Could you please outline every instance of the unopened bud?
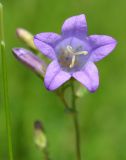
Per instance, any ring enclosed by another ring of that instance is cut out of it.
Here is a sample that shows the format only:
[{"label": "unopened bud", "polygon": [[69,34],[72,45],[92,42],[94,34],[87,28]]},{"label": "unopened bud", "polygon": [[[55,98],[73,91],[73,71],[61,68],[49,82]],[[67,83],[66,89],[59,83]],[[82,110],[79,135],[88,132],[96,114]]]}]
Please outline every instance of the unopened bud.
[{"label": "unopened bud", "polygon": [[84,96],[87,92],[87,89],[80,84],[80,85],[77,89],[75,93],[78,98],[80,98]]},{"label": "unopened bud", "polygon": [[40,121],[36,121],[34,124],[35,137],[34,140],[36,145],[40,150],[44,150],[47,146],[47,140],[43,127],[41,122]]},{"label": "unopened bud", "polygon": [[33,39],[33,35],[28,31],[22,28],[18,28],[16,31],[16,33],[19,39],[20,39],[24,42],[32,49],[37,50],[37,49],[34,44]]},{"label": "unopened bud", "polygon": [[45,62],[35,55],[30,51],[22,48],[15,48],[11,51],[13,51],[13,53],[17,59],[23,63],[23,64],[27,66],[38,75],[42,78],[43,77],[45,76],[46,68],[47,66]]}]

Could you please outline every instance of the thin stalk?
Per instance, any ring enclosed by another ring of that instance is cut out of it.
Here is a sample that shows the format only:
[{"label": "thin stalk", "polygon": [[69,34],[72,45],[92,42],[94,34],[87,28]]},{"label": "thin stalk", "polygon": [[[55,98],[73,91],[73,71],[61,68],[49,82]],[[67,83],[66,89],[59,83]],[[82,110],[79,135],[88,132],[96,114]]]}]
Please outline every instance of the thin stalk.
[{"label": "thin stalk", "polygon": [[74,124],[75,135],[75,139],[76,143],[75,141],[76,149],[76,158],[77,160],[81,160],[81,156],[80,143],[80,132],[79,127],[78,114],[76,108],[76,97],[74,89],[74,83],[75,82],[71,81],[71,85],[69,86],[71,86],[72,94],[72,106],[70,107],[65,99],[64,94],[60,93],[62,94],[57,93],[57,94],[60,98],[63,103],[68,114],[70,114],[70,116],[72,116]]},{"label": "thin stalk", "polygon": [[4,40],[4,30],[3,17],[3,6],[0,2],[0,41]]},{"label": "thin stalk", "polygon": [[44,152],[44,160],[50,160],[49,155],[47,148],[45,148],[43,152]]},{"label": "thin stalk", "polygon": [[64,105],[65,109],[65,111],[69,112],[71,110],[66,100],[65,101],[64,92],[63,93],[59,92],[55,92],[56,94],[60,99]]},{"label": "thin stalk", "polygon": [[74,88],[74,84],[73,80],[71,85],[72,93],[72,105],[73,115],[72,113],[73,119],[75,132],[75,136],[76,146],[76,156],[77,160],[81,160],[81,156],[80,145],[80,132],[79,127],[78,114],[76,108],[76,98]]},{"label": "thin stalk", "polygon": [[12,143],[11,134],[10,117],[9,105],[8,96],[8,86],[7,71],[6,64],[5,49],[5,45],[3,41],[1,41],[1,52],[2,66],[2,70],[3,86],[3,100],[5,111],[6,124],[8,139],[8,144],[9,154],[10,160],[13,160]]},{"label": "thin stalk", "polygon": [[2,73],[3,89],[3,101],[5,112],[6,124],[7,130],[8,140],[8,144],[9,156],[10,160],[13,160],[12,143],[11,134],[10,117],[9,104],[8,96],[9,98],[8,93],[8,85],[7,70],[6,56],[5,51],[4,35],[3,19],[3,7],[1,3],[0,4],[0,40],[1,56],[1,63]]}]

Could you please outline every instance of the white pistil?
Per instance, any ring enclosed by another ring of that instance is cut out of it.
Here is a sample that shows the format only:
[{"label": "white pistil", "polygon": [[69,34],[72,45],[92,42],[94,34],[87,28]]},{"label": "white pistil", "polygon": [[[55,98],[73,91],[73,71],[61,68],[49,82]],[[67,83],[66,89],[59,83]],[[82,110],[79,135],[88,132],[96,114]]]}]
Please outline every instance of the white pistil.
[{"label": "white pistil", "polygon": [[75,50],[69,45],[67,46],[67,50],[72,56],[72,60],[69,67],[72,68],[74,67],[77,54],[78,55],[87,55],[88,53],[88,51],[83,51],[75,52]]}]

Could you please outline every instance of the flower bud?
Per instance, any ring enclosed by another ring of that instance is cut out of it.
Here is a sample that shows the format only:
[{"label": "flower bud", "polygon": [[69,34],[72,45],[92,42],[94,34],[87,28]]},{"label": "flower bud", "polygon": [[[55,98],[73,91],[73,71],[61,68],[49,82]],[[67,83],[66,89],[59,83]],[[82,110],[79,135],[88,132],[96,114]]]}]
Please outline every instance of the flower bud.
[{"label": "flower bud", "polygon": [[43,127],[41,122],[40,121],[36,121],[34,124],[34,128],[35,134],[34,140],[36,145],[40,150],[44,150],[47,146],[47,140]]},{"label": "flower bud", "polygon": [[17,59],[27,66],[38,75],[42,78],[43,76],[44,78],[45,74],[47,66],[45,62],[40,59],[40,58],[35,55],[30,51],[22,48],[15,48],[11,51],[13,51],[13,53]]},{"label": "flower bud", "polygon": [[80,84],[80,85],[75,92],[75,93],[78,98],[82,98],[87,92],[87,89],[85,88]]},{"label": "flower bud", "polygon": [[20,39],[24,42],[32,49],[37,50],[37,49],[34,44],[33,39],[33,35],[28,31],[22,28],[18,28],[16,31],[16,33],[19,39]]}]

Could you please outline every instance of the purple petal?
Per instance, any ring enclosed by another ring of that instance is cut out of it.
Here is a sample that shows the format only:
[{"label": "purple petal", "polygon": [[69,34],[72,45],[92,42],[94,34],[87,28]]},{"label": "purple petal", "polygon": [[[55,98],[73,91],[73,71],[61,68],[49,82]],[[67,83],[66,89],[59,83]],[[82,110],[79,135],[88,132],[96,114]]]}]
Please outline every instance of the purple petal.
[{"label": "purple petal", "polygon": [[89,36],[89,41],[92,47],[91,58],[92,61],[96,62],[100,60],[106,56],[115,48],[117,43],[116,40],[109,36],[101,35],[91,35],[93,36]]},{"label": "purple petal", "polygon": [[53,48],[49,45],[41,41],[40,39],[36,38],[36,35],[34,38],[34,42],[35,46],[39,49],[37,50],[41,50],[39,51],[43,53],[41,54],[43,54],[49,58],[51,59],[55,59],[55,53]]},{"label": "purple petal", "polygon": [[15,48],[11,51],[13,51],[13,53],[19,61],[20,61],[31,69],[37,74],[41,76],[44,76],[45,74],[46,68],[46,64],[31,52],[25,49],[21,48]]},{"label": "purple petal", "polygon": [[71,78],[71,75],[68,73],[64,71],[62,71],[58,63],[56,62],[58,61],[53,61],[48,67],[46,73],[44,81],[45,85],[48,90],[54,90],[61,86],[61,85]]},{"label": "purple petal", "polygon": [[74,36],[79,38],[84,39],[87,34],[87,26],[86,19],[84,14],[80,14],[82,15],[74,16],[72,17],[67,19],[64,23],[62,27],[62,30],[63,36],[67,37],[72,36],[72,37]]},{"label": "purple petal", "polygon": [[91,92],[92,92],[96,91],[99,85],[99,77],[97,68],[94,63],[90,62],[88,62],[83,69],[83,70],[73,73],[73,77],[80,82]]},{"label": "purple petal", "polygon": [[56,43],[60,40],[61,40],[61,36],[55,33],[49,32],[44,32],[46,33],[42,32],[44,33],[40,33],[36,35],[35,34],[35,38],[39,40],[52,46],[53,47],[55,47]]}]

